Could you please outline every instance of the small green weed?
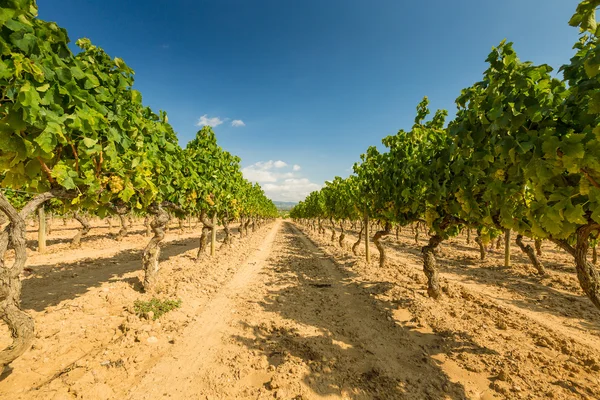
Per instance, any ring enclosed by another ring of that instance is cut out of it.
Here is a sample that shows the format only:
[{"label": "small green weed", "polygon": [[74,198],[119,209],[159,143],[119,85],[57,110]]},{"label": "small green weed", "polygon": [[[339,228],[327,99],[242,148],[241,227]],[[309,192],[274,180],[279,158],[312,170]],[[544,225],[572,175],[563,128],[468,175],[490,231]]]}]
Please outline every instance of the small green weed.
[{"label": "small green weed", "polygon": [[180,299],[176,300],[161,300],[153,297],[150,301],[144,301],[138,300],[134,301],[134,309],[136,313],[139,317],[146,317],[150,311],[153,313],[152,318],[154,320],[158,319],[159,317],[168,312],[181,306],[182,302]]}]

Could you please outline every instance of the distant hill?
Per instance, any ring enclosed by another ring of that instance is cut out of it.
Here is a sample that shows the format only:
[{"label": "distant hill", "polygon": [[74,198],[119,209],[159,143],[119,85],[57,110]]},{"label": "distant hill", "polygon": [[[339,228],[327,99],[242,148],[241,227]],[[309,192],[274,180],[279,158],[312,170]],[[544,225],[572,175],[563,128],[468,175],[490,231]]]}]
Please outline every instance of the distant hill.
[{"label": "distant hill", "polygon": [[284,211],[288,211],[289,210],[294,206],[298,204],[297,202],[291,202],[277,201],[273,201],[274,205],[276,206],[278,210]]}]

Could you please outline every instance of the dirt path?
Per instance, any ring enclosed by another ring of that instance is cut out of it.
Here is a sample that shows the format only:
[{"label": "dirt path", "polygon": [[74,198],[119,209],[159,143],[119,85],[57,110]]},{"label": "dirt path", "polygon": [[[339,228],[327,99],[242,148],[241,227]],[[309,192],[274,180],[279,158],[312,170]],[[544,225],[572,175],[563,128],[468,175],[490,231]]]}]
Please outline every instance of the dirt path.
[{"label": "dirt path", "polygon": [[407,330],[392,320],[389,305],[375,300],[371,296],[372,287],[357,284],[297,229],[287,222],[275,226],[260,248],[198,316],[197,320],[186,329],[181,340],[126,395],[132,399],[158,398],[164,395],[176,399],[428,399],[462,399],[468,397],[465,385],[480,395],[488,391],[486,378],[454,366],[445,370],[434,356],[441,356],[446,338],[434,334]]},{"label": "dirt path", "polygon": [[[324,236],[303,228],[305,232],[347,271],[354,274],[357,282],[378,282],[379,287],[372,292],[375,299],[393,304],[392,311],[393,318],[407,328],[423,332],[431,332],[447,338],[456,345],[444,349],[442,360],[445,371],[454,364],[468,371],[477,372],[499,398],[516,399],[594,399],[600,391],[600,352],[597,347],[597,330],[599,314],[586,297],[563,284],[559,290],[551,286],[552,281],[567,279],[551,271],[546,279],[527,275],[527,266],[518,261],[512,269],[499,268],[497,257],[491,257],[485,262],[472,261],[477,253],[459,243],[447,243],[439,260],[444,295],[441,301],[431,300],[426,293],[426,280],[422,271],[422,261],[412,238],[402,236],[397,244],[390,238],[386,243],[389,259],[383,268],[379,268],[376,254],[371,264],[364,263],[364,258],[354,256],[348,248],[343,249],[330,241],[330,232]],[[469,399],[481,395],[468,390]],[[520,261],[517,253],[514,258]]]},{"label": "dirt path", "polygon": [[188,326],[183,333],[183,338],[149,371],[142,378],[139,384],[129,392],[129,398],[156,398],[167,392],[171,397],[180,398],[193,398],[200,393],[195,386],[196,378],[215,366],[207,362],[218,352],[224,329],[230,321],[234,317],[236,298],[245,292],[249,286],[254,283],[265,261],[270,254],[275,235],[279,229],[282,222],[277,222],[266,237],[260,247],[236,273],[232,279],[220,289],[216,295],[204,308],[193,323]]}]

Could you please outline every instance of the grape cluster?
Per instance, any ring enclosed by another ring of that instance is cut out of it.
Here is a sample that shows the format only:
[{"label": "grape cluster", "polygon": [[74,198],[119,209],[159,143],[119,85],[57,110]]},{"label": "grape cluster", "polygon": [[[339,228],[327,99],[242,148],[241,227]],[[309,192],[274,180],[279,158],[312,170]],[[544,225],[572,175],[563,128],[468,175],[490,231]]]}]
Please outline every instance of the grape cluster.
[{"label": "grape cluster", "polygon": [[114,175],[113,175],[109,177],[103,177],[101,181],[103,185],[108,185],[109,188],[112,193],[115,194],[119,193],[123,190],[124,186],[124,182],[122,178],[118,176]]}]

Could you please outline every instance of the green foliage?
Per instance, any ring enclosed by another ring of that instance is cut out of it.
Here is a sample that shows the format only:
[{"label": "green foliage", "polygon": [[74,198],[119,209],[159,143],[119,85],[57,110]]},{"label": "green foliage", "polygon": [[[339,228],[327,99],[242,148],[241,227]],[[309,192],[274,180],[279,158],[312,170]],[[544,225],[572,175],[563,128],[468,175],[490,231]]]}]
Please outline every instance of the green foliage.
[{"label": "green foliage", "polygon": [[68,34],[54,23],[38,19],[35,1],[12,0],[0,6],[0,89],[3,101],[0,107],[0,187],[38,193],[61,189],[69,194],[64,202],[67,208],[84,208],[102,216],[116,207],[141,212],[153,204],[165,202],[190,215],[203,211],[226,214],[234,218],[241,214],[266,217],[275,215],[275,209],[259,187],[254,187],[242,177],[238,158],[224,151],[217,145],[215,135],[209,127],[203,128],[185,150],[181,148],[165,112],[156,113],[142,104],[142,95],[132,88],[134,72],[121,58],[112,58],[88,39],[80,39],[75,43],[83,50],[75,56],[70,50]]},{"label": "green foliage", "polygon": [[427,97],[418,106],[413,128],[384,138],[385,153],[371,146],[354,167],[355,174],[345,180],[334,180],[319,192],[312,193],[291,212],[294,218],[348,218],[346,182],[352,181],[355,195],[351,196],[357,209],[364,210],[373,218],[403,225],[413,222],[425,222],[431,231],[446,237],[457,233],[461,225],[475,226],[488,237],[495,237],[499,230],[510,229],[531,237],[573,241],[579,229],[600,225],[600,84],[600,63],[599,34],[595,16],[600,0],[581,1],[569,24],[581,27],[582,37],[574,47],[576,54],[562,69],[563,80],[553,77],[549,66],[520,61],[511,44],[504,41],[487,56],[488,67],[481,81],[462,91],[456,102],[456,117],[445,126],[446,111],[437,111],[430,121]]},{"label": "green foliage", "polygon": [[150,311],[153,313],[153,321],[159,318],[166,313],[170,311],[179,308],[183,302],[179,299],[175,300],[161,300],[153,297],[150,301],[144,301],[138,300],[134,301],[134,309],[136,314],[140,317],[146,317]]}]

